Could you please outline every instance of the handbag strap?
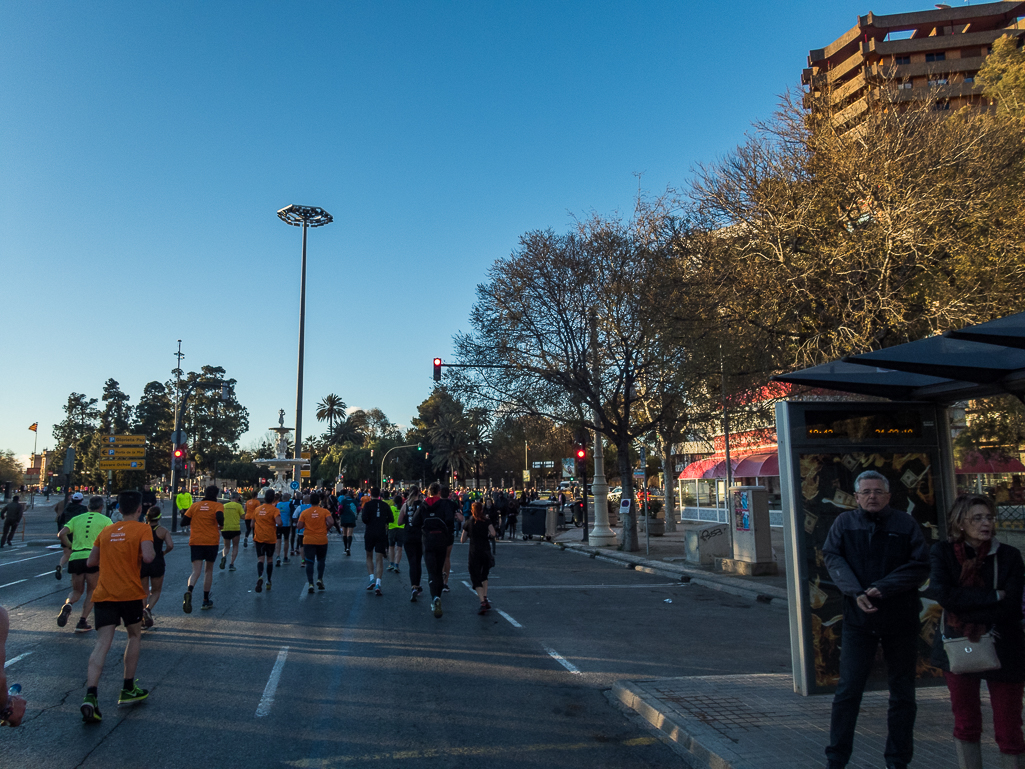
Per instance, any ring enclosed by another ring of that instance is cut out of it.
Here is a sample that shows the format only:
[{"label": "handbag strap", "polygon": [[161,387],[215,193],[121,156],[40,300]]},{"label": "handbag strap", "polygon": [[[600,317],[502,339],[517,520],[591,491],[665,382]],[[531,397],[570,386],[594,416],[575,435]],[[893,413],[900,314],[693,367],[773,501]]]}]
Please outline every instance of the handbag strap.
[{"label": "handbag strap", "polygon": [[[998,588],[998,568],[997,551],[993,552],[994,564],[993,588],[996,592]],[[944,607],[941,612],[940,628],[941,638],[947,639],[944,632],[946,627],[946,610]]]}]

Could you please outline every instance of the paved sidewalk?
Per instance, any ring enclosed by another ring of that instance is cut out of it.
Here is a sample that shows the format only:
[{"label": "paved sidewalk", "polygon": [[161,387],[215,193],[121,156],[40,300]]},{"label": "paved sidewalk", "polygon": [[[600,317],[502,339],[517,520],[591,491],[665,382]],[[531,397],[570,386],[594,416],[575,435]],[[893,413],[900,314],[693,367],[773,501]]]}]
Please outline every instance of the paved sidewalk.
[{"label": "paved sidewalk", "polygon": [[[761,675],[713,676],[618,682],[608,695],[610,699],[632,710],[668,736],[689,766],[712,769],[818,769],[824,766],[832,696],[803,697],[793,692],[790,674]],[[914,767],[933,769],[958,769],[952,741],[953,719],[945,686],[918,689]],[[885,764],[883,756],[886,734],[887,692],[868,692],[864,696],[850,769],[881,769]],[[992,737],[992,712],[983,686],[983,765],[999,767],[999,753]]]}]

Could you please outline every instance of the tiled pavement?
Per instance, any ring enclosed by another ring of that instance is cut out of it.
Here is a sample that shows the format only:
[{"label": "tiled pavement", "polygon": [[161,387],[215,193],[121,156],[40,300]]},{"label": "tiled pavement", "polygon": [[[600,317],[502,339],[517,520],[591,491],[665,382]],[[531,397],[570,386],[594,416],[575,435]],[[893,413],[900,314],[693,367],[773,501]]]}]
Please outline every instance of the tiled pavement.
[{"label": "tiled pavement", "polygon": [[[827,743],[832,696],[804,697],[793,692],[792,676],[783,674],[690,677],[618,682],[609,696],[634,711],[668,735],[691,766],[712,769],[820,769],[825,766],[824,748]],[[951,735],[953,722],[946,687],[919,688],[913,767],[933,769],[957,769]],[[886,728],[887,692],[866,692],[862,705],[850,769],[882,769]],[[998,751],[992,739],[992,716],[987,695],[983,686],[983,757],[985,766],[999,766]]]}]

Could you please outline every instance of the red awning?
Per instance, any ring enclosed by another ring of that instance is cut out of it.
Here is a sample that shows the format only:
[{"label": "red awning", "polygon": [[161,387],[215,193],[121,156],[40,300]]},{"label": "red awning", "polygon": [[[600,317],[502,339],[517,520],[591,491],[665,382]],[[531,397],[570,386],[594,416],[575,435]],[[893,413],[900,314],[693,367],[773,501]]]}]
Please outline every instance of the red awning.
[{"label": "red awning", "polygon": [[699,479],[709,477],[705,475],[706,471],[713,470],[718,461],[714,459],[701,459],[690,464],[679,474],[678,479],[685,480]]},{"label": "red awning", "polygon": [[955,474],[962,475],[969,475],[1015,473],[1025,472],[1025,466],[1018,459],[993,457],[989,459],[977,452],[970,452],[965,458],[961,465],[955,469]]},{"label": "red awning", "polygon": [[733,471],[734,477],[756,477],[779,476],[778,453],[762,453],[750,455],[742,458]]}]

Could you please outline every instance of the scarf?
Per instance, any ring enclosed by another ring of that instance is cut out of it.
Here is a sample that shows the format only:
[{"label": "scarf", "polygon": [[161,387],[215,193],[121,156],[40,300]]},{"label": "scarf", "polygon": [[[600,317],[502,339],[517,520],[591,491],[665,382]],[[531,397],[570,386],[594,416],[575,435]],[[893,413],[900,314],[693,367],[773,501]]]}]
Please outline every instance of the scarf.
[{"label": "scarf", "polygon": [[[986,588],[981,575],[981,570],[990,549],[993,539],[982,543],[973,558],[968,557],[966,543],[962,540],[954,544],[954,552],[961,569],[959,587]],[[968,638],[973,642],[978,642],[988,628],[984,623],[971,623],[962,621],[958,616],[947,610],[947,623],[956,633]]]}]

